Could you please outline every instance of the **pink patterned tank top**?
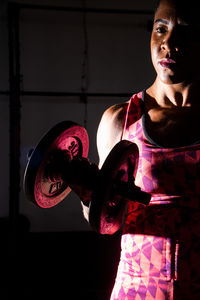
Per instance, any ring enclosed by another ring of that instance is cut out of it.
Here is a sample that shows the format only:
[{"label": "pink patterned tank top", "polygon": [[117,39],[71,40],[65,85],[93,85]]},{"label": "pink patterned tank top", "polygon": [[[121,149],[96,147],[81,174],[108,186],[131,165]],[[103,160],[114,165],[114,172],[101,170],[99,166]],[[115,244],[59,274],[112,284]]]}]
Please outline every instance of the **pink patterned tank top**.
[{"label": "pink patterned tank top", "polygon": [[[197,212],[200,208],[200,143],[182,147],[172,148],[162,148],[152,142],[145,130],[144,99],[144,91],[133,95],[129,102],[122,139],[131,141],[137,145],[139,149],[139,161],[138,168],[135,179],[135,184],[144,191],[151,194],[151,200],[149,206],[145,207],[137,202],[129,202],[126,223],[124,227],[124,233],[130,232],[133,233],[143,233],[157,235],[172,235],[174,232],[174,228],[181,224],[185,212],[190,214],[195,209]],[[169,226],[165,225],[167,218]],[[148,219],[148,226],[144,227]],[[174,219],[169,222],[170,218]]]}]

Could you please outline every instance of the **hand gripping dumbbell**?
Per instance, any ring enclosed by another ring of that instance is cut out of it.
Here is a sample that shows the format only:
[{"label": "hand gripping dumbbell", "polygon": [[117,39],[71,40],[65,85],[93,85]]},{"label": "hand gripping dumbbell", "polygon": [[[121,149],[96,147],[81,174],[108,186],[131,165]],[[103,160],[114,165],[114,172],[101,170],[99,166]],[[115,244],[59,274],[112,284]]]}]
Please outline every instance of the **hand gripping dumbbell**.
[{"label": "hand gripping dumbbell", "polygon": [[72,189],[75,191],[85,205],[89,206],[89,222],[93,229],[103,234],[111,234],[115,232],[119,222],[122,217],[122,207],[127,200],[135,201],[147,205],[150,200],[150,195],[140,190],[134,183],[134,176],[137,172],[137,168],[139,155],[137,146],[134,143],[124,140],[115,145],[109,154],[100,170],[95,164],[89,162],[87,158],[89,147],[89,140],[87,132],[82,126],[70,121],[64,121],[56,125],[45,134],[29,156],[24,175],[23,187],[26,197],[39,207],[44,208],[49,208],[56,205],[66,198]]}]

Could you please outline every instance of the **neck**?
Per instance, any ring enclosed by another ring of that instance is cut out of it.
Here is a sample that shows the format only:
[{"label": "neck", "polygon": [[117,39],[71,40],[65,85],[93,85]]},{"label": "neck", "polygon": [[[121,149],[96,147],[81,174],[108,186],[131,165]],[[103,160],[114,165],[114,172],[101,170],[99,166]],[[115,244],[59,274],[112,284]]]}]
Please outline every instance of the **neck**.
[{"label": "neck", "polygon": [[188,83],[184,82],[176,84],[166,84],[160,81],[157,77],[155,81],[153,84],[147,91],[148,94],[155,99],[158,105],[164,107],[174,106],[181,107],[190,107],[194,105],[195,104],[194,102],[196,98],[195,96],[197,91],[196,84],[192,83]]}]

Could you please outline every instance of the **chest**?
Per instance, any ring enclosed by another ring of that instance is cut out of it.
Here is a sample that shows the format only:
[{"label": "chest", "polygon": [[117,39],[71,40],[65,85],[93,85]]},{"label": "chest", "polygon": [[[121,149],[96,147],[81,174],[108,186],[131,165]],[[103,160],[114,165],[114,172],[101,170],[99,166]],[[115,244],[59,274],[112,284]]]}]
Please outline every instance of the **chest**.
[{"label": "chest", "polygon": [[[154,140],[160,145],[162,141],[167,146],[163,147],[158,147],[150,141],[146,133],[145,123],[149,122],[147,121],[143,114],[136,122],[130,122],[125,131],[124,138],[133,142],[139,147],[139,162],[135,180],[135,184],[145,191],[153,194],[174,195],[192,195],[190,194],[200,195],[200,143],[194,144],[191,143],[185,144],[185,134],[181,140],[180,138],[180,127],[176,128],[176,123],[172,124],[168,127],[168,124],[162,124],[161,128],[156,128],[153,132],[158,134],[154,136]],[[176,137],[179,136],[178,143],[183,142],[184,146],[171,146],[172,143],[177,144]],[[183,127],[187,132],[188,126],[183,123],[182,132],[184,132]],[[188,142],[190,139],[190,134],[187,134]],[[167,127],[167,131],[163,129]],[[166,138],[170,139],[165,141]],[[152,131],[151,133],[151,139],[152,137]]]},{"label": "chest", "polygon": [[200,115],[199,111],[194,112],[183,110],[182,111],[167,109],[150,109],[145,115],[144,127],[149,137],[157,144],[164,147],[179,147],[193,144],[200,140]]}]

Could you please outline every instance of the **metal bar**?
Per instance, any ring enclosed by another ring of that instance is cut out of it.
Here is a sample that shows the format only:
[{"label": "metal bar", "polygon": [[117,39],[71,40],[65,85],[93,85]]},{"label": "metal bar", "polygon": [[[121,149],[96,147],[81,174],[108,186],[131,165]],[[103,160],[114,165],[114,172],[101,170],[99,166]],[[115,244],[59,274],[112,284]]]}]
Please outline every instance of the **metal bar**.
[{"label": "metal bar", "polygon": [[25,96],[52,96],[76,97],[80,97],[84,96],[89,97],[123,97],[131,94],[129,93],[96,93],[98,92],[91,93],[73,92],[62,92],[44,91],[22,91],[21,90],[20,95]]},{"label": "metal bar", "polygon": [[[131,93],[122,93],[124,92],[119,93],[109,92],[111,93],[97,92],[86,93],[78,92],[63,92],[45,91],[19,91],[20,96],[47,96],[66,97],[82,97],[83,95],[87,97],[124,97],[132,95]],[[8,91],[0,91],[0,95],[5,95],[9,96],[11,93]]]},{"label": "metal bar", "polygon": [[19,203],[20,181],[20,106],[21,108],[20,99],[20,78],[19,45],[19,6],[14,3],[8,3],[8,36],[9,58],[9,86],[10,90],[9,99],[9,113],[10,121],[9,119],[10,147],[9,151],[10,156],[9,175],[9,208],[10,242],[9,249],[12,253],[9,254],[15,255],[17,236],[16,238],[17,228],[17,222],[19,211]]},{"label": "metal bar", "polygon": [[8,91],[0,91],[0,95],[8,95],[9,97],[10,93],[9,91]]},{"label": "metal bar", "polygon": [[100,8],[76,7],[54,6],[44,5],[40,5],[26,4],[18,3],[18,6],[22,9],[36,9],[45,10],[60,11],[79,12],[95,13],[114,14],[126,14],[149,15],[153,15],[154,12],[152,10],[148,10],[124,9],[110,9]]}]

